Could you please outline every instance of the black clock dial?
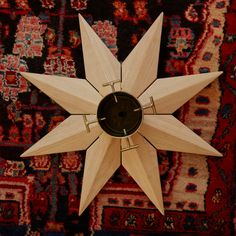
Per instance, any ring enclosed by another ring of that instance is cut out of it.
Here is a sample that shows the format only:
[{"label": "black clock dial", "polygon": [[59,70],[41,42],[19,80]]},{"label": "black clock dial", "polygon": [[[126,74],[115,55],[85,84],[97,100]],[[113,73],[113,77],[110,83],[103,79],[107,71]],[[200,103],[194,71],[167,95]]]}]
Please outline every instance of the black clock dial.
[{"label": "black clock dial", "polygon": [[141,106],[138,100],[134,97],[128,93],[119,91],[120,92],[115,92],[110,94],[103,98],[98,107],[97,113],[97,117],[100,125],[103,130],[110,135],[116,137],[125,137],[130,135],[134,133],[139,127],[142,121],[143,114]]}]

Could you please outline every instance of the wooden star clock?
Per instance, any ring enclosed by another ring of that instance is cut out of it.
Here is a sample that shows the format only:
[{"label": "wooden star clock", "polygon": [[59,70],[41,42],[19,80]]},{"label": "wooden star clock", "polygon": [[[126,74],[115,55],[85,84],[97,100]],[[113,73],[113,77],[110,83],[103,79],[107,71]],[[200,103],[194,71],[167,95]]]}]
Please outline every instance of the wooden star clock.
[{"label": "wooden star clock", "polygon": [[84,19],[79,15],[80,28],[86,76],[86,79],[78,79],[59,76],[28,73],[21,73],[24,77],[54,100],[71,114],[69,117],[25,152],[21,157],[67,152],[79,150],[87,150],[86,154],[81,197],[79,215],[83,212],[121,164],[132,177],[160,212],[164,214],[162,194],[156,149],[216,156],[221,156],[221,154],[172,115],[172,113],[219,76],[222,72],[216,72],[183,76],[161,79],[157,78],[157,69],[159,57],[163,14],[161,14],[142,38],[125,60],[121,63],[117,60]]}]

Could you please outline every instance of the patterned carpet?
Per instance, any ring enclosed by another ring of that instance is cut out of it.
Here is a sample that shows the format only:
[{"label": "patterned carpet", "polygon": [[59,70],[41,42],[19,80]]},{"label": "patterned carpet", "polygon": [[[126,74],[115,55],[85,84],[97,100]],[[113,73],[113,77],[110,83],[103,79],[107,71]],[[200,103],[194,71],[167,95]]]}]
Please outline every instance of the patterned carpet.
[{"label": "patterned carpet", "polygon": [[[129,236],[152,235],[235,235],[235,187],[236,92],[236,0],[121,0],[0,0],[0,236],[79,235],[125,235]],[[82,15],[119,60],[123,61],[152,23],[161,12],[164,12],[164,18],[161,51],[158,73],[158,78],[223,70],[224,74],[215,82],[208,86],[181,108],[174,115],[223,154],[223,158],[171,152],[157,151],[165,206],[165,217],[160,214],[124,169],[120,168],[109,181],[82,216],[78,215],[85,151],[35,157],[24,159],[20,157],[23,152],[67,117],[67,113],[48,97],[26,81],[19,73],[25,71],[40,73],[65,75],[69,77],[85,78],[82,50],[79,28],[78,13]]]}]

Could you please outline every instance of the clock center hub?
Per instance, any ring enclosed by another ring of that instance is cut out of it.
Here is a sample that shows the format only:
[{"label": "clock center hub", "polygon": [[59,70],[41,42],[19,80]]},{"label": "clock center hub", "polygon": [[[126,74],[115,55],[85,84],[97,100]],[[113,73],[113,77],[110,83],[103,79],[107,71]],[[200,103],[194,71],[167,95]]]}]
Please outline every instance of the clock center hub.
[{"label": "clock center hub", "polygon": [[98,107],[97,114],[98,121],[102,129],[108,134],[114,137],[125,137],[130,135],[134,133],[139,127],[142,121],[143,115],[142,107],[137,99],[131,95],[125,92],[118,91],[110,94],[103,98],[100,103]]}]

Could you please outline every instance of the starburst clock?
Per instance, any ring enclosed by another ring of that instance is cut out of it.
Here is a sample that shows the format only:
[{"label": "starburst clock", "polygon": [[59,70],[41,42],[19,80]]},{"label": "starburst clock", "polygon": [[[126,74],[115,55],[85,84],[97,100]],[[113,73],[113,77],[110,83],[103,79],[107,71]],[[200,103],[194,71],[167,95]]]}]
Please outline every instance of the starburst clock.
[{"label": "starburst clock", "polygon": [[84,19],[79,15],[86,79],[77,79],[51,75],[45,75],[30,73],[21,73],[24,77],[53,99],[71,114],[67,119],[22,154],[23,157],[74,151],[79,150],[87,150],[86,154],[79,214],[83,212],[120,165],[124,167],[160,212],[164,215],[164,210],[156,149],[200,154],[214,156],[222,156],[219,152],[202,139],[173,116],[171,114],[221,74],[221,72],[214,72],[161,79],[157,79],[157,69],[159,56],[163,14],[161,14],[152,25],[122,64],[117,60]]}]

